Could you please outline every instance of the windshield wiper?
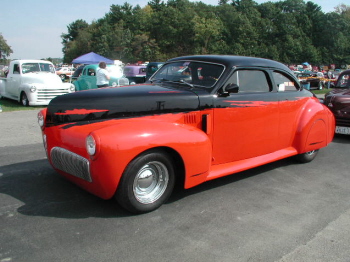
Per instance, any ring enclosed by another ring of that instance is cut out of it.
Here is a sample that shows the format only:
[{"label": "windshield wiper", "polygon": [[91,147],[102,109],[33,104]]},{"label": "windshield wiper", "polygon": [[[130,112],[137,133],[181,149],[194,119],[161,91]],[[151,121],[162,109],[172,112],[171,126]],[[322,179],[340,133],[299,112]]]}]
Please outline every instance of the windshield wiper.
[{"label": "windshield wiper", "polygon": [[157,82],[165,82],[176,83],[187,84],[185,85],[192,87],[190,88],[194,88],[194,86],[192,84],[185,81],[183,79],[175,81],[170,80],[163,78],[159,78],[161,79],[155,79],[149,82],[152,82],[150,83]]},{"label": "windshield wiper", "polygon": [[193,84],[187,82],[182,79],[178,81],[175,82],[177,82],[188,85],[189,86],[192,88],[194,88]]},{"label": "windshield wiper", "polygon": [[170,81],[170,80],[163,78],[157,78],[159,79],[154,79],[150,80],[150,83],[157,82],[166,82]]}]

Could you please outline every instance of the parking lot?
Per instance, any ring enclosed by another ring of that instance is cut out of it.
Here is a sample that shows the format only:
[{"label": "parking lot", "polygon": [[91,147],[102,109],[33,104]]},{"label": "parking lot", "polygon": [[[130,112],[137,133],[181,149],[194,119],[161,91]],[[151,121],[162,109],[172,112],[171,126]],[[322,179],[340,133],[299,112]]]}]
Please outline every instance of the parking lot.
[{"label": "parking lot", "polygon": [[177,190],[166,204],[156,211],[142,215],[131,215],[122,209],[112,200],[102,200],[80,189],[59,176],[47,162],[36,117],[38,110],[0,113],[0,262],[75,261],[243,261],[285,262],[350,261],[350,178],[348,161],[350,136],[337,136],[329,146],[321,150],[313,162],[299,165],[290,158],[206,183],[188,190]]}]

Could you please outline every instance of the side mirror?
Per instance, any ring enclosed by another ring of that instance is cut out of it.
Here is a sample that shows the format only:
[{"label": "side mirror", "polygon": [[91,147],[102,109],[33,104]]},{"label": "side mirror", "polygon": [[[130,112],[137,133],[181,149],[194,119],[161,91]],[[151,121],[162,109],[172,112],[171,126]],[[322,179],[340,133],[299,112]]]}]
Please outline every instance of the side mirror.
[{"label": "side mirror", "polygon": [[224,88],[225,93],[229,94],[232,93],[238,93],[239,91],[239,86],[237,84],[233,83],[229,84]]}]

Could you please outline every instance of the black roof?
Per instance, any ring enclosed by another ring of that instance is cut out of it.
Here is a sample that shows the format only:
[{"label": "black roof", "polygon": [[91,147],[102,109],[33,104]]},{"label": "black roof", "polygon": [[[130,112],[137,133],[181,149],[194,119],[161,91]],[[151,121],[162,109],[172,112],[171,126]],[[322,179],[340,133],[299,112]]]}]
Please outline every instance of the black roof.
[{"label": "black roof", "polygon": [[247,66],[252,67],[268,67],[277,68],[289,71],[291,70],[285,65],[279,62],[267,59],[261,58],[243,56],[225,55],[194,55],[192,56],[184,56],[170,59],[168,62],[183,60],[202,61],[215,63],[222,64],[228,67],[238,66],[243,67]]}]

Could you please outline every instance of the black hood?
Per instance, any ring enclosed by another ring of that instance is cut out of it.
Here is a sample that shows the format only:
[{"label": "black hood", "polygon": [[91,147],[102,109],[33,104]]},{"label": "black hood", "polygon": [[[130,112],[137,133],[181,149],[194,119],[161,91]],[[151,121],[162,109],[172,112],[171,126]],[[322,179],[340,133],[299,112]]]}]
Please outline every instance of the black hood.
[{"label": "black hood", "polygon": [[140,85],[110,88],[95,89],[91,90],[77,92],[56,97],[50,103],[47,108],[47,117],[46,122],[48,126],[66,123],[95,120],[100,120],[116,118],[134,117],[159,114],[193,111],[199,109],[199,102],[198,95],[188,89],[175,89],[158,85],[145,84]]}]

